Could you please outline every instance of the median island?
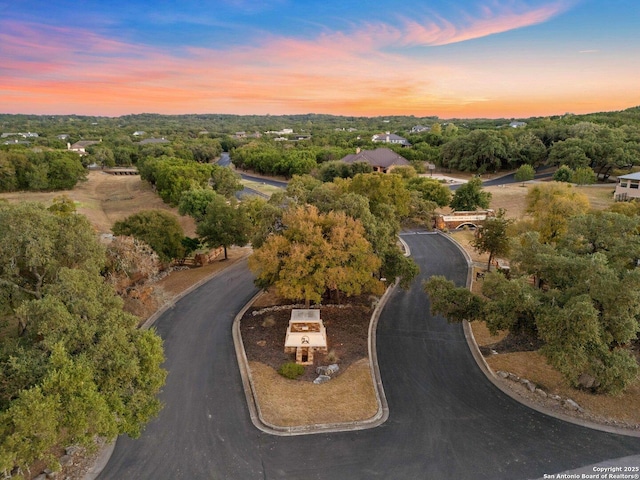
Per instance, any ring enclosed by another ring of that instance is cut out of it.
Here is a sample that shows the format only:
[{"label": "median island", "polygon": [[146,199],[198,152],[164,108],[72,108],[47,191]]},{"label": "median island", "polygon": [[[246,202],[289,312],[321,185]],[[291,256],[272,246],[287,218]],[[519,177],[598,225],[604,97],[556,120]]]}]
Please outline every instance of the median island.
[{"label": "median island", "polygon": [[[323,304],[319,309],[323,324],[326,330],[327,350],[314,352],[311,364],[295,367],[296,352],[285,353],[285,337],[293,309],[302,308],[279,299],[273,292],[267,292],[255,300],[240,319],[240,330],[252,384],[253,394],[263,423],[276,428],[301,427],[323,424],[349,423],[366,421],[378,414],[378,402],[371,371],[369,355],[369,327],[378,297],[366,295],[352,297],[340,304]],[[338,371],[330,375],[331,379],[320,384],[314,382],[319,376],[318,367],[326,367],[338,364]],[[301,373],[295,378],[286,378],[287,373],[298,368]]]}]

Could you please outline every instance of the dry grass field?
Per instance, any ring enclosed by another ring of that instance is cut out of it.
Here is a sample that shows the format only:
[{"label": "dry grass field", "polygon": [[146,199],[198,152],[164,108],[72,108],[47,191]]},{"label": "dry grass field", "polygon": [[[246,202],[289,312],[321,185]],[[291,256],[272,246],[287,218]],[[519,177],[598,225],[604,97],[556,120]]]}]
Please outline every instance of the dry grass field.
[{"label": "dry grass field", "polygon": [[322,385],[316,385],[311,382],[303,382],[287,379],[278,374],[273,368],[259,362],[249,362],[255,388],[257,399],[263,419],[268,423],[283,427],[360,421],[370,419],[377,413],[377,403],[369,366],[369,358],[363,358],[353,364],[336,378]]},{"label": "dry grass field", "polygon": [[87,180],[78,184],[73,190],[52,192],[13,192],[0,194],[0,199],[5,199],[9,201],[37,201],[49,205],[55,197],[65,195],[74,201],[78,212],[87,216],[87,217],[98,233],[110,233],[113,223],[141,210],[154,209],[168,210],[176,214],[187,236],[195,236],[195,224],[189,216],[179,216],[176,209],[165,204],[148,183],[141,180],[140,176],[112,175],[99,171],[90,171]]}]

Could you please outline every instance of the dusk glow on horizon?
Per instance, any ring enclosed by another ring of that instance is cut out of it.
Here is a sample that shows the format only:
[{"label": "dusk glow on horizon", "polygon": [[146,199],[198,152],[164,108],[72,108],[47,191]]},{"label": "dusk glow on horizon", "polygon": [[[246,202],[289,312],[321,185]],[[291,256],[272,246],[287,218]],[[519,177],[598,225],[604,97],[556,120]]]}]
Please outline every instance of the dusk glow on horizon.
[{"label": "dusk glow on horizon", "polygon": [[138,113],[185,114],[191,113],[276,114],[321,113],[358,116],[409,115],[448,118],[495,117],[514,118],[619,110],[640,105],[640,6],[636,0],[484,0],[398,2],[393,0],[375,2],[267,0],[238,0],[155,2],[137,0],[105,2],[38,1],[0,2],[0,113],[97,115],[114,116]]}]

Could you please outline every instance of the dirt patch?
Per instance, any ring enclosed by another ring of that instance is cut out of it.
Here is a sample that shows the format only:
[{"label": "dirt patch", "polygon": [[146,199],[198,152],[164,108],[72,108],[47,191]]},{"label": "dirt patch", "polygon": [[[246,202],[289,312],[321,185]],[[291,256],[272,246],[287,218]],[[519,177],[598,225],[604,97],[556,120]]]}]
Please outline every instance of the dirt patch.
[{"label": "dirt patch", "polygon": [[[317,353],[314,357],[314,365],[305,366],[305,374],[298,378],[297,382],[309,382],[317,377],[315,370],[317,366],[337,363],[340,368],[339,376],[352,364],[363,358],[368,358],[368,331],[372,310],[369,300],[366,296],[353,299],[349,304],[338,306],[329,305],[320,309],[322,318],[327,334],[328,354]],[[254,315],[254,312],[265,310],[264,305],[259,308],[254,306],[248,310],[241,320],[240,329],[247,357],[250,362],[260,362],[276,370],[284,363],[295,361],[294,354],[284,354],[284,340],[291,313],[291,308],[275,311],[267,311]]]}]

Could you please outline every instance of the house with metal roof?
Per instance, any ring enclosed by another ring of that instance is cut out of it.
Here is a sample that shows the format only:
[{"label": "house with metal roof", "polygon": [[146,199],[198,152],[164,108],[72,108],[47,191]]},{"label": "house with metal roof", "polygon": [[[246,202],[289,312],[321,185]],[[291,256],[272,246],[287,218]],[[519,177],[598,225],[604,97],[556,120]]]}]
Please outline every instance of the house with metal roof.
[{"label": "house with metal roof", "polygon": [[616,188],[614,194],[614,199],[617,201],[624,201],[632,199],[640,198],[640,172],[619,176],[618,176]]},{"label": "house with metal roof", "polygon": [[374,172],[387,173],[399,166],[409,166],[410,162],[406,159],[392,150],[388,148],[381,147],[374,150],[363,150],[357,149],[355,154],[348,155],[341,159],[341,161],[348,164],[361,163],[367,163],[372,166]]}]

